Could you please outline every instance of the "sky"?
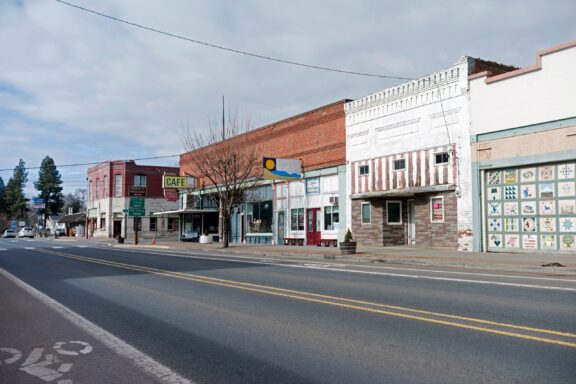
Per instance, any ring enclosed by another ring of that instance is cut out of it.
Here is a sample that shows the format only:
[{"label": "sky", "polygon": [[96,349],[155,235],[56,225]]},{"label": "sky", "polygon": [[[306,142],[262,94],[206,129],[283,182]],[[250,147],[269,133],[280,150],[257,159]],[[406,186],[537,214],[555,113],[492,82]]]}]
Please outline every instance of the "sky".
[{"label": "sky", "polygon": [[[344,99],[355,99],[398,84],[401,80],[336,73],[289,65],[222,50],[141,29],[74,8],[53,0],[0,0],[0,175],[6,184],[21,157],[28,167],[38,167],[47,154],[59,165],[177,155],[184,151],[178,132],[185,126],[201,131],[221,115],[223,95],[226,108],[250,119],[256,128]],[[576,7],[573,0],[509,0],[477,1],[455,0],[418,1],[358,0],[252,0],[240,1],[218,0],[205,1],[185,0],[144,1],[140,0],[66,0],[73,4],[148,27],[202,42],[278,59],[343,70],[389,76],[416,78],[449,66],[465,54],[521,67],[534,64],[537,51],[576,39]],[[85,187],[87,166],[60,167],[65,194]],[[137,163],[178,166],[178,156]],[[39,171],[31,168],[26,192],[29,198],[35,195],[33,184]]]}]

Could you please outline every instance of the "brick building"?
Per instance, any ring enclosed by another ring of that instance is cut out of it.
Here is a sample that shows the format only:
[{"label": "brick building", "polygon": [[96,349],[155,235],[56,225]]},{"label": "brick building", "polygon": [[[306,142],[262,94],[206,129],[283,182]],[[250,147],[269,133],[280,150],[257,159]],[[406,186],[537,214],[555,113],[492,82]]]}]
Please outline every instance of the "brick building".
[{"label": "brick building", "polygon": [[576,40],[537,53],[535,65],[502,74],[486,71],[470,76],[472,136],[472,161],[474,201],[474,249],[478,251],[557,252],[576,253],[576,48]]},{"label": "brick building", "polygon": [[454,65],[430,75],[383,90],[346,104],[347,193],[351,198],[346,224],[351,227],[357,241],[363,245],[402,245],[406,244],[458,248],[462,250],[472,250],[472,194],[470,168],[470,128],[468,86],[468,75],[486,70],[502,73],[516,68],[469,57],[462,57]]},{"label": "brick building", "polygon": [[[113,161],[101,163],[88,169],[88,221],[87,236],[94,237],[116,238],[120,235],[126,238],[134,235],[135,222],[140,221],[140,232],[143,237],[154,237],[176,235],[178,230],[178,215],[159,217],[153,217],[153,213],[178,209],[178,194],[171,190],[162,190],[162,178],[163,174],[172,175],[178,175],[179,169],[174,167],[139,165],[132,161]],[[125,220],[125,210],[129,209],[131,198],[141,198],[144,202],[143,216],[131,217]]]},{"label": "brick building", "polygon": [[[345,204],[345,137],[344,104],[349,100],[342,100],[254,130],[228,140],[241,147],[245,143],[255,143],[259,158],[268,157],[295,159],[301,159],[304,179],[287,183],[275,181],[262,180],[254,190],[248,195],[245,203],[237,207],[231,223],[230,241],[235,242],[283,244],[283,238],[302,238],[304,243],[316,243],[305,239],[326,238],[338,238],[341,228],[333,222],[342,220],[337,212],[343,209],[339,204]],[[179,212],[182,219],[182,232],[203,233],[207,228],[202,223],[211,223],[208,232],[213,233],[218,213],[216,207],[212,206],[199,196],[203,187],[207,186],[205,180],[198,180],[198,189],[190,193],[182,193],[182,208]],[[180,164],[180,175],[196,176],[191,161],[194,156],[203,156],[202,152],[224,144],[220,143],[181,155]],[[317,184],[318,188],[312,190],[306,188],[307,184]],[[313,221],[304,220],[304,215],[312,215]],[[253,177],[258,178],[262,177],[261,168]],[[311,231],[315,236],[307,237],[306,233]]]}]

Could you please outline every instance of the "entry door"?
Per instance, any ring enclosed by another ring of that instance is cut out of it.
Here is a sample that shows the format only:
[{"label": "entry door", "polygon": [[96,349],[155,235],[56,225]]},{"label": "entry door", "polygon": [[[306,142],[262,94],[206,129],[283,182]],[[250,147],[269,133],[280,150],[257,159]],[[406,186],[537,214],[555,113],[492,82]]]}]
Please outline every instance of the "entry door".
[{"label": "entry door", "polygon": [[113,238],[116,238],[121,235],[122,220],[115,220],[113,223]]},{"label": "entry door", "polygon": [[276,244],[280,244],[280,245],[284,244],[285,230],[285,212],[283,211],[279,211],[281,212],[277,212],[277,235]]},{"label": "entry door", "polygon": [[409,200],[408,203],[408,245],[412,245],[416,244],[416,228],[415,207],[414,200]]},{"label": "entry door", "polygon": [[307,245],[320,245],[321,234],[320,221],[320,208],[313,208],[311,209],[307,209]]}]

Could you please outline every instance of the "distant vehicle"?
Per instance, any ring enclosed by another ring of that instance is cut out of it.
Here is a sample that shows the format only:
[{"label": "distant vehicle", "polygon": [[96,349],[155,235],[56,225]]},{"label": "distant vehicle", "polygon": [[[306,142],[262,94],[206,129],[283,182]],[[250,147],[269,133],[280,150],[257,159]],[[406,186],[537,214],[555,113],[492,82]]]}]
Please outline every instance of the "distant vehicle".
[{"label": "distant vehicle", "polygon": [[16,238],[16,232],[12,229],[6,229],[2,236],[4,238]]},{"label": "distant vehicle", "polygon": [[32,228],[28,227],[23,227],[18,234],[18,238],[23,238],[25,237],[34,238],[34,231]]},{"label": "distant vehicle", "polygon": [[56,228],[55,230],[55,234],[58,236],[65,236],[66,234],[65,229],[61,228]]}]

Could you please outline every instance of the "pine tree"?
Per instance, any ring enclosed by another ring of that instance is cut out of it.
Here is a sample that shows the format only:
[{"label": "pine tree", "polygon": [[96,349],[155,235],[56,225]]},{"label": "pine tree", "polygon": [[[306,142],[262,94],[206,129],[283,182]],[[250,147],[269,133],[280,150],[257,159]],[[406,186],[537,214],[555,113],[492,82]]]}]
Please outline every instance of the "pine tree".
[{"label": "pine tree", "polygon": [[39,172],[38,180],[34,183],[35,187],[39,192],[38,197],[44,199],[46,203],[46,208],[44,209],[46,221],[47,215],[59,214],[64,204],[64,197],[62,193],[62,183],[61,176],[54,163],[53,159],[47,156],[42,160]]},{"label": "pine tree", "polygon": [[14,169],[13,175],[6,186],[4,194],[7,213],[9,217],[16,219],[24,219],[26,214],[30,210],[27,206],[28,199],[25,198],[24,192],[24,188],[28,180],[28,173],[25,166],[25,163],[21,158],[18,165]]},{"label": "pine tree", "polygon": [[7,208],[6,204],[5,193],[6,187],[2,178],[1,176],[0,178],[0,216],[5,216],[7,213]]}]

